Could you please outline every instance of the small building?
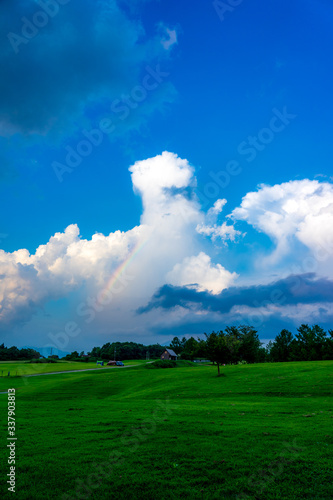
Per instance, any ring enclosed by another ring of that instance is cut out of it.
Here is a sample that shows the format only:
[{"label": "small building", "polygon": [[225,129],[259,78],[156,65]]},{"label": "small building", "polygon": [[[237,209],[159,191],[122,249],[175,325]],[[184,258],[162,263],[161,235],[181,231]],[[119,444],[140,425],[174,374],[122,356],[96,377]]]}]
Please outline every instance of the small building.
[{"label": "small building", "polygon": [[177,355],[174,351],[170,349],[167,349],[162,353],[161,358],[163,360],[173,360],[177,361]]},{"label": "small building", "polygon": [[107,366],[116,366],[116,364],[117,362],[113,360],[110,360],[107,364]]}]

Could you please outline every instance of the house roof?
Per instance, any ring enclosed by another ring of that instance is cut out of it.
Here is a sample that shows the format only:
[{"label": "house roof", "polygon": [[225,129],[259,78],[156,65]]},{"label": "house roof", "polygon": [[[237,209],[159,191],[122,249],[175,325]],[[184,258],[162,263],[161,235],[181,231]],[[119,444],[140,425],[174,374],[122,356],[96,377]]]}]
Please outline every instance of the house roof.
[{"label": "house roof", "polygon": [[166,351],[172,356],[177,356],[177,354],[172,350],[167,348]]}]

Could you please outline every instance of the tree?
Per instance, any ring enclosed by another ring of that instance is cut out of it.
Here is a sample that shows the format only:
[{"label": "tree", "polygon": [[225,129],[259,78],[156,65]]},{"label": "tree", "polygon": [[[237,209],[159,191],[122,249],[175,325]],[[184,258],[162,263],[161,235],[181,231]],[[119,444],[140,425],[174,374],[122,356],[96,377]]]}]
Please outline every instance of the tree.
[{"label": "tree", "polygon": [[15,346],[8,348],[3,345],[5,344],[1,344],[0,347],[0,360],[19,360],[28,359],[39,358],[40,354],[39,353],[33,349],[29,348],[25,348],[19,349]]},{"label": "tree", "polygon": [[325,350],[326,340],[327,342],[326,332],[322,328],[317,325],[313,325],[311,328],[308,324],[302,324],[297,331],[295,342],[293,344],[293,358],[300,361],[322,360]]},{"label": "tree", "polygon": [[155,358],[159,357],[162,353],[164,349],[160,344],[155,344],[147,346],[133,342],[116,342],[112,343],[108,342],[101,347],[94,347],[89,354],[93,358],[98,359],[109,360],[113,360],[115,353],[118,360],[139,359],[146,359],[147,349],[151,358]]},{"label": "tree", "polygon": [[272,360],[270,356],[271,351],[273,346],[273,342],[271,340],[267,343],[266,348],[266,356],[269,361],[273,361]]},{"label": "tree", "polygon": [[249,326],[245,325],[226,327],[225,331],[213,332],[208,335],[205,333],[206,338],[205,347],[206,356],[214,363],[216,362],[218,367],[218,373],[220,376],[220,364],[235,363],[242,360],[249,362],[247,363],[262,362],[266,360],[266,350],[260,346],[263,344],[260,341],[256,330]]},{"label": "tree", "polygon": [[100,356],[101,348],[99,347],[92,347],[94,348],[90,351],[92,352],[88,352],[88,355],[92,357],[93,358],[99,358]]},{"label": "tree", "polygon": [[19,358],[19,349],[15,346],[11,346],[13,347],[8,348],[8,359],[13,360],[15,360]]},{"label": "tree", "polygon": [[184,347],[181,354],[181,358],[193,361],[194,357],[197,355],[198,347],[198,341],[192,337],[191,338],[186,340]]},{"label": "tree", "polygon": [[29,348],[23,348],[19,350],[19,359],[37,359],[40,357],[40,353],[33,349]]},{"label": "tree", "polygon": [[184,336],[181,341],[181,345],[184,350],[185,345],[187,341],[187,340]]},{"label": "tree", "polygon": [[333,330],[329,330],[328,332],[330,336],[331,337],[326,338],[325,344],[324,347],[324,351],[322,359],[327,360],[332,360],[333,358]]},{"label": "tree", "polygon": [[274,341],[270,347],[269,357],[271,361],[278,362],[285,362],[290,360],[293,336],[291,332],[285,329],[283,329],[276,337]]},{"label": "tree", "polygon": [[147,346],[147,349],[145,347],[146,351],[148,349],[149,353],[151,358],[156,358],[160,357],[163,351],[164,351],[163,347],[159,344],[155,344]]},{"label": "tree", "polygon": [[79,356],[78,352],[77,351],[73,351],[71,354],[67,354],[64,358],[66,360],[73,360],[78,358]]},{"label": "tree", "polygon": [[184,347],[180,341],[178,337],[174,337],[170,344],[170,348],[178,355],[179,354],[183,351]]},{"label": "tree", "polygon": [[262,343],[261,343],[256,331],[253,327],[246,325],[242,325],[238,327],[238,333],[240,342],[240,346],[239,351],[240,359],[252,363],[259,362],[261,355],[260,351]]},{"label": "tree", "polygon": [[220,376],[220,365],[227,363],[230,352],[228,348],[224,333],[222,331],[218,332],[213,331],[210,335],[205,333],[206,338],[205,347],[206,355],[210,361],[216,362],[218,371],[218,376]]},{"label": "tree", "polygon": [[237,327],[233,326],[229,327],[226,327],[225,332],[225,338],[229,353],[227,361],[229,363],[236,363],[240,358],[241,339],[241,335]]}]

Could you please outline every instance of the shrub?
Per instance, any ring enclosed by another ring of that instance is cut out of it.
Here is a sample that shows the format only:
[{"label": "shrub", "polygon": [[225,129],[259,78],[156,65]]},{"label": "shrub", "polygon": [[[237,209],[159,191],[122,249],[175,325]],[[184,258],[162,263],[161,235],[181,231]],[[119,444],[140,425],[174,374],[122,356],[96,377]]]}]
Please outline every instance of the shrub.
[{"label": "shrub", "polygon": [[157,360],[156,362],[150,363],[146,365],[146,368],[150,369],[159,368],[173,368],[177,366],[176,363],[176,361],[166,360]]},{"label": "shrub", "polygon": [[178,367],[183,367],[188,366],[192,367],[194,366],[198,366],[199,363],[194,363],[193,361],[187,360],[177,360],[176,365]]}]

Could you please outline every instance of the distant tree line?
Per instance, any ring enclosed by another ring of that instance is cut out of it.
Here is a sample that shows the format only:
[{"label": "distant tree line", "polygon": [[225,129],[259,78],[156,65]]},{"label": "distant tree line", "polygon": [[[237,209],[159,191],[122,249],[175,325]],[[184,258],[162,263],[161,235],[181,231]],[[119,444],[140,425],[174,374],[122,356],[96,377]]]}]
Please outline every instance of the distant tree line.
[{"label": "distant tree line", "polygon": [[329,330],[327,334],[320,326],[316,325],[310,326],[306,324],[302,324],[297,330],[295,337],[290,331],[284,329],[278,334],[273,342],[269,342],[266,347],[267,359],[269,361],[275,362],[298,361],[333,360],[333,330]]},{"label": "distant tree line", "polygon": [[205,334],[206,340],[200,339],[196,340],[192,337],[187,340],[184,337],[181,342],[176,336],[169,346],[183,359],[205,358],[217,364],[218,372],[220,374],[220,365],[235,363],[243,361],[250,363],[266,361],[266,350],[262,346],[256,330],[249,326],[237,326],[226,327],[224,331],[213,332],[209,334]]},{"label": "distant tree line", "polygon": [[73,353],[68,354],[61,359],[73,361],[88,361],[88,358],[84,356],[84,351],[80,352],[82,353],[80,354],[76,351],[71,352]]},{"label": "distant tree line", "polygon": [[[271,341],[264,347],[258,336],[258,332],[252,327],[247,325],[229,326],[222,330],[205,334],[205,339],[183,338],[174,337],[169,346],[181,359],[192,360],[199,358],[204,358],[216,363],[219,372],[220,365],[245,362],[250,363],[328,360],[333,360],[333,330],[326,332],[318,325],[301,324],[295,336],[289,331],[284,329]],[[161,344],[145,345],[133,342],[109,342],[100,347],[95,347],[86,355],[75,351],[65,356],[65,360],[80,361],[113,360],[146,359],[147,354],[150,359],[159,358],[165,349]],[[33,349],[25,348],[19,349],[15,346],[8,348],[1,344],[0,349],[0,360],[28,360],[41,357],[39,353]],[[56,355],[48,357],[58,359]]]},{"label": "distant tree line", "polygon": [[93,348],[89,355],[104,360],[110,360],[114,359],[114,354],[118,360],[141,359],[146,359],[147,353],[150,358],[158,358],[162,353],[164,349],[161,345],[157,344],[149,345],[148,346],[141,344],[133,342],[115,342],[104,344],[101,348],[97,347]]},{"label": "distant tree line", "polygon": [[220,365],[246,362],[247,363],[274,362],[302,361],[328,360],[333,359],[333,329],[326,332],[317,325],[310,326],[303,323],[298,329],[295,338],[290,331],[283,329],[265,348],[258,337],[258,333],[253,327],[245,325],[227,327],[223,330],[205,335],[205,340],[191,338],[187,340],[174,337],[169,346],[183,359],[192,359],[203,357],[217,364],[218,372],[220,374]]},{"label": "distant tree line", "polygon": [[111,343],[109,342],[100,347],[94,347],[86,356],[83,351],[79,354],[76,350],[70,354],[66,355],[64,359],[68,360],[77,361],[113,360],[115,358],[117,360],[146,359],[148,353],[148,358],[158,358],[163,352],[165,348],[159,344],[147,345],[149,346],[133,342],[115,342]]},{"label": "distant tree line", "polygon": [[183,359],[188,360],[192,360],[196,358],[204,358],[207,354],[202,343],[202,340],[199,339],[197,340],[191,337],[187,340],[184,336],[181,340],[177,337],[174,337],[169,346],[175,353]]},{"label": "distant tree line", "polygon": [[39,358],[40,354],[33,349],[27,348],[22,348],[20,349],[14,346],[8,348],[4,346],[4,342],[0,346],[0,360],[2,361],[29,360],[35,358]]}]

